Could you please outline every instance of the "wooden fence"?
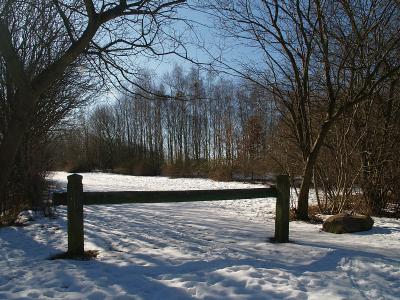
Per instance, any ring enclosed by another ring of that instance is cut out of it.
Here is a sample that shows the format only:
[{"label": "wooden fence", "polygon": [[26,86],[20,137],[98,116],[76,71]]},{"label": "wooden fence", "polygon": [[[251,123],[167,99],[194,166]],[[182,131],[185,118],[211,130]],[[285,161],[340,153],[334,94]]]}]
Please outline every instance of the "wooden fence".
[{"label": "wooden fence", "polygon": [[277,176],[277,185],[270,188],[240,189],[206,190],[164,191],[135,191],[101,192],[83,192],[82,176],[77,174],[73,174],[68,177],[67,192],[58,192],[53,194],[53,201],[54,205],[67,205],[68,231],[68,254],[72,256],[79,256],[84,254],[83,205],[91,205],[133,203],[162,203],[183,202],[206,201],[231,200],[277,197],[276,206],[275,231],[274,241],[283,243],[289,241],[289,207],[290,189],[289,178],[286,174]]}]

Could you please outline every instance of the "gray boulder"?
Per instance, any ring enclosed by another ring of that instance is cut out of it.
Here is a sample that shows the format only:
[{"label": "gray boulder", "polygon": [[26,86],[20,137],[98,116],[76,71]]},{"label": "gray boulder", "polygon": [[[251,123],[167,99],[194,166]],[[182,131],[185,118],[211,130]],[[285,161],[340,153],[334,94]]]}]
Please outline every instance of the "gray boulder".
[{"label": "gray boulder", "polygon": [[373,219],[369,216],[352,214],[346,213],[342,213],[330,217],[324,221],[323,226],[323,230],[327,232],[339,234],[345,233],[349,233],[363,231],[367,231],[371,229],[374,223]]}]

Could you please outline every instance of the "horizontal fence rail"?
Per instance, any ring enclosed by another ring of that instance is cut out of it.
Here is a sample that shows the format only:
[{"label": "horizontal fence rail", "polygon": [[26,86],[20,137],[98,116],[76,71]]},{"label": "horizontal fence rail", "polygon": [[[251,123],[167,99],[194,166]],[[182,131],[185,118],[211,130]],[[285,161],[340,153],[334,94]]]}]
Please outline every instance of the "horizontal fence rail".
[{"label": "horizontal fence rail", "polygon": [[[269,188],[241,189],[206,190],[195,190],[173,191],[118,191],[96,192],[83,192],[83,205],[113,204],[136,203],[161,203],[184,202],[212,201],[229,200],[250,199],[272,197],[277,197],[277,191],[275,187]],[[53,194],[53,205],[67,205],[67,192],[57,192]]]},{"label": "horizontal fence rail", "polygon": [[270,188],[236,189],[208,190],[161,191],[127,191],[93,192],[83,192],[82,176],[77,174],[71,174],[68,178],[67,192],[55,192],[53,195],[53,205],[67,205],[68,231],[68,254],[72,257],[82,257],[84,254],[84,234],[83,205],[90,205],[136,203],[163,203],[184,202],[207,201],[230,200],[263,198],[276,197],[275,241],[284,243],[289,241],[289,205],[290,191],[289,178],[286,174],[277,176],[277,185]]}]

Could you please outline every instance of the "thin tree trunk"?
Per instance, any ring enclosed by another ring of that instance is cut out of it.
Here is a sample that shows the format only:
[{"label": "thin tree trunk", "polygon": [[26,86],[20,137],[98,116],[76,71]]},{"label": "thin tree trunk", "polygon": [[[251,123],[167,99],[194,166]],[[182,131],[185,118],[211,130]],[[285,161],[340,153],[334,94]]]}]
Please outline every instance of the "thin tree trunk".
[{"label": "thin tree trunk", "polygon": [[329,120],[324,122],[317,138],[310,153],[307,158],[306,164],[303,173],[303,178],[302,183],[300,189],[298,200],[298,206],[296,214],[297,219],[302,220],[308,220],[309,195],[309,191],[311,186],[313,174],[313,170],[316,164],[318,156],[324,140],[330,129],[333,120]]}]

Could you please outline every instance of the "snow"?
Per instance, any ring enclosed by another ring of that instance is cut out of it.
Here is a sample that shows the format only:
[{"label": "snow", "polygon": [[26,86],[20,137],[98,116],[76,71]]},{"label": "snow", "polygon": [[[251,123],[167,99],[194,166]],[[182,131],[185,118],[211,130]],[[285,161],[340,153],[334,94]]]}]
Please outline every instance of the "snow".
[{"label": "snow", "polygon": [[[166,190],[191,190],[216,189],[263,188],[264,186],[260,184],[249,184],[237,182],[220,182],[209,179],[185,178],[154,177],[144,176],[136,176],[122,175],[111,173],[80,173],[83,177],[83,181],[84,191],[143,191]],[[50,172],[49,176],[53,181],[66,187],[67,181],[67,176],[72,174],[65,172]]]},{"label": "snow", "polygon": [[[400,294],[400,220],[376,218],[374,228],[368,232],[339,235],[330,234],[320,231],[321,226],[297,222],[290,222],[291,244],[274,244],[266,241],[274,233],[274,199],[254,199],[250,200],[162,204],[132,204],[93,206],[85,206],[85,248],[101,250],[98,259],[90,261],[60,260],[47,260],[49,256],[67,250],[65,206],[57,208],[58,219],[33,218],[29,226],[0,228],[0,299],[349,299],[398,299]],[[137,177],[98,173],[84,173],[83,177],[85,190],[142,190],[235,188],[254,187],[250,184],[217,182],[201,179],[173,179],[158,177]],[[66,184],[66,173],[58,172],[51,175],[61,186]]]}]

